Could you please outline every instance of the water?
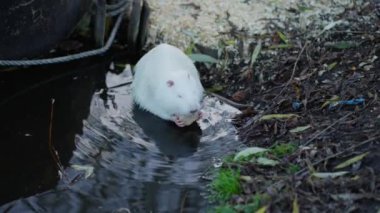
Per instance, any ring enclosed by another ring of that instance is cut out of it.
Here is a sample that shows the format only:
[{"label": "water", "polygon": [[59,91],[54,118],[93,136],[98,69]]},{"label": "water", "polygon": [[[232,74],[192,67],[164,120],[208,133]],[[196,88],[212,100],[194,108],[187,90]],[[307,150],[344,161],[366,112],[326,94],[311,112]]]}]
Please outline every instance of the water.
[{"label": "water", "polygon": [[[1,154],[1,204],[0,211],[17,212],[173,212],[206,212],[209,207],[206,186],[208,182],[203,179],[213,168],[221,165],[220,158],[240,146],[235,130],[227,119],[237,111],[211,98],[206,98],[205,119],[197,124],[184,128],[178,128],[172,123],[164,121],[134,106],[131,97],[129,83],[112,89],[106,88],[128,81],[129,77],[128,70],[122,74],[118,75],[107,72],[110,62],[105,62],[78,69],[67,68],[72,72],[49,81],[52,76],[58,76],[62,72],[45,74],[33,73],[33,80],[22,82],[26,75],[31,78],[31,74],[20,72],[16,74],[2,74],[1,87],[10,91],[1,93],[2,101],[0,105],[2,145]],[[53,144],[65,168],[61,177],[50,153],[48,143],[48,131],[52,98],[54,99],[53,132]]]}]

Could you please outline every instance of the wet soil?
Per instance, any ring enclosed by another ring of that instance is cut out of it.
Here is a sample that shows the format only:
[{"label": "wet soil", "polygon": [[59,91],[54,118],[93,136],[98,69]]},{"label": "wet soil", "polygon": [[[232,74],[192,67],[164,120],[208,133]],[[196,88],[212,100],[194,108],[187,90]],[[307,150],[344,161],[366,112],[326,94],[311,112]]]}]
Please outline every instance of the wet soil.
[{"label": "wet soil", "polygon": [[[236,51],[232,53],[243,58],[224,67],[214,66],[210,69],[199,64],[205,86],[214,91],[238,103],[252,104],[252,107],[245,107],[242,114],[235,119],[235,123],[239,130],[240,138],[249,146],[269,148],[282,143],[291,143],[299,147],[293,152],[278,159],[280,164],[271,168],[247,162],[241,164],[225,163],[224,167],[239,169],[245,178],[240,183],[244,193],[234,196],[228,203],[232,205],[243,205],[253,202],[253,195],[261,195],[266,198],[261,200],[260,206],[268,206],[268,212],[291,212],[298,207],[301,212],[377,212],[380,208],[380,110],[380,90],[380,20],[374,2],[370,2],[362,7],[349,10],[332,20],[345,20],[345,24],[337,24],[331,29],[322,32],[323,27],[310,25],[307,31],[273,29],[273,34],[258,36],[252,40],[263,40],[262,47],[259,57],[251,67],[248,61]],[[348,170],[349,174],[333,178],[318,178],[313,176],[313,172],[337,172]],[[367,153],[364,159],[342,169],[334,169],[338,164],[363,153]],[[289,114],[290,112],[298,116],[286,119],[258,120],[262,115],[273,114]],[[307,130],[291,133],[292,128],[308,126]],[[287,37],[287,44],[277,31],[281,31]],[[312,35],[316,29],[320,29],[320,34]],[[251,51],[258,43],[250,43]],[[290,165],[297,169],[288,171]],[[290,28],[291,24],[285,23]]]}]

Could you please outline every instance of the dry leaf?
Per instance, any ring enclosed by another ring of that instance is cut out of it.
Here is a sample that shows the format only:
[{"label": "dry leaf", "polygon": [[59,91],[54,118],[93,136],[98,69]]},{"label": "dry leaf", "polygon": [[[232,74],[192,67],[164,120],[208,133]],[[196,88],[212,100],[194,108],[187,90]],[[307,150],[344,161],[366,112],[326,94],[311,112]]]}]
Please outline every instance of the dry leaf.
[{"label": "dry leaf", "polygon": [[296,114],[270,114],[262,116],[259,120],[261,121],[265,120],[280,119],[286,119],[294,117],[300,117]]},{"label": "dry leaf", "polygon": [[345,175],[346,174],[350,172],[345,171],[341,171],[339,172],[316,172],[312,173],[312,176],[320,178],[333,178]]},{"label": "dry leaf", "polygon": [[305,126],[300,126],[290,130],[291,133],[296,133],[304,131],[310,128],[311,126],[312,125],[307,125]]},{"label": "dry leaf", "polygon": [[346,167],[355,163],[361,160],[366,156],[370,153],[369,152],[365,152],[367,153],[364,153],[360,155],[356,156],[345,161],[334,167],[334,169],[340,169]]},{"label": "dry leaf", "polygon": [[236,92],[232,95],[232,99],[235,101],[239,102],[245,100],[247,95],[246,92],[245,92],[241,90]]},{"label": "dry leaf", "polygon": [[247,148],[241,151],[235,155],[234,160],[235,161],[241,158],[250,156],[251,155],[258,153],[267,151],[267,149],[258,147],[250,147],[248,148]]}]

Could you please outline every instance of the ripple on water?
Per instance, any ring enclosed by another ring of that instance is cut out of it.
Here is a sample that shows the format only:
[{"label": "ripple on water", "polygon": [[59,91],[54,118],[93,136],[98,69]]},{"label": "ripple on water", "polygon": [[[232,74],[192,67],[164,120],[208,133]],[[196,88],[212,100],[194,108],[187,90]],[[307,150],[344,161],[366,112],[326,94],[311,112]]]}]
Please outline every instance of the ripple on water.
[{"label": "ripple on water", "polygon": [[[205,212],[208,206],[207,199],[204,195],[206,183],[201,177],[215,164],[215,160],[236,149],[241,145],[237,139],[236,131],[228,119],[239,111],[209,97],[205,97],[204,119],[196,124],[183,128],[176,127],[173,123],[161,120],[147,112],[134,107],[131,95],[131,90],[129,84],[115,89],[103,90],[93,94],[88,118],[83,121],[82,133],[77,135],[75,140],[76,148],[70,164],[93,168],[93,174],[86,179],[82,179],[69,186],[64,181],[55,189],[42,194],[19,200],[12,210],[24,210],[29,209],[51,211],[110,212],[120,209],[127,208],[134,212],[177,212],[181,210],[188,212]],[[77,174],[82,172],[68,167],[66,170],[67,174]]]}]

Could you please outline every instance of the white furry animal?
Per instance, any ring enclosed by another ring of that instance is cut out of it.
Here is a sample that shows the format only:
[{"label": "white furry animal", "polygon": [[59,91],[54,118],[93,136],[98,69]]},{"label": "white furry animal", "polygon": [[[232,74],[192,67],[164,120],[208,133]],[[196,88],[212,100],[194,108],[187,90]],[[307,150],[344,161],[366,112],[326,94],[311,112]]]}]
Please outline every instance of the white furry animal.
[{"label": "white furry animal", "polygon": [[134,68],[135,74],[132,86],[134,100],[140,107],[150,112],[163,119],[173,121],[180,127],[189,125],[201,117],[201,108],[204,90],[200,80],[199,74],[191,59],[187,56],[179,49],[168,44],[161,44],[151,50],[140,59]]}]

